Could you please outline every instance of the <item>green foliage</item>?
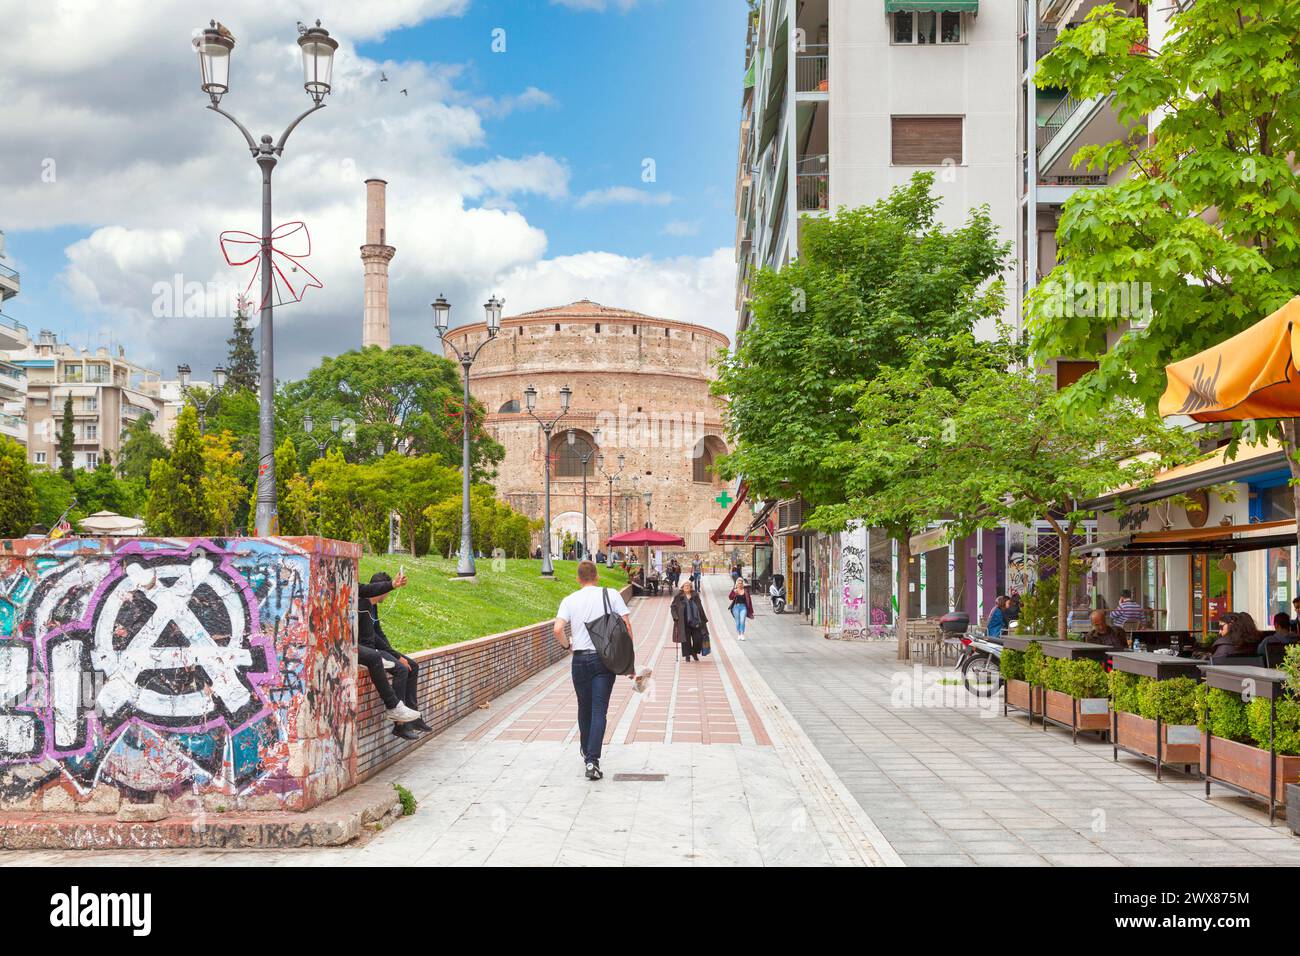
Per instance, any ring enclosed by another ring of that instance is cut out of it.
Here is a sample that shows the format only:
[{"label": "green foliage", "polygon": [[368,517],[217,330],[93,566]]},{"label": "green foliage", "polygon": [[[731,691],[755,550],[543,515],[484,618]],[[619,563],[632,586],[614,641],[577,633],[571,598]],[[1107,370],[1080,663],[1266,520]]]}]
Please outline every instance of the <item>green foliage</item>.
[{"label": "green foliage", "polygon": [[60,472],[65,481],[72,482],[74,478],[75,446],[75,431],[73,413],[73,400],[71,394],[66,397],[62,413],[58,442],[58,456],[60,464]]},{"label": "green foliage", "polygon": [[396,792],[399,802],[401,806],[402,816],[410,816],[415,814],[418,805],[416,799],[410,790],[401,784],[394,782],[393,786]]},{"label": "green foliage", "polygon": [[[1274,725],[1273,743],[1278,754],[1289,755],[1300,755],[1300,703],[1288,697],[1281,697],[1276,700],[1276,719]],[[1270,700],[1258,697],[1251,700],[1246,709],[1250,736],[1255,746],[1265,749],[1270,747]]]},{"label": "green foliage", "polygon": [[[1111,96],[1123,125],[1132,131],[1125,139],[1083,149],[1075,159],[1092,172],[1126,172],[1115,185],[1077,191],[1066,203],[1057,233],[1059,264],[1028,300],[1028,327],[1038,356],[1099,359],[1100,367],[1067,391],[1082,408],[1109,402],[1118,393],[1153,405],[1165,386],[1164,366],[1232,336],[1286,303],[1300,287],[1300,178],[1290,158],[1300,152],[1300,60],[1295,39],[1300,33],[1300,5],[1288,0],[1201,0],[1172,6],[1172,21],[1158,50],[1145,50],[1146,24],[1107,5],[1092,11],[1078,27],[1061,32],[1054,50],[1040,63],[1036,83],[1064,88],[1076,97]],[[1062,307],[1062,291],[1071,279],[1076,283],[1134,282],[1151,284],[1151,322],[1108,341],[1104,333],[1124,329],[1128,316],[1087,316]],[[1160,115],[1159,136],[1146,136],[1147,116]]]},{"label": "green foliage", "polygon": [[165,442],[152,428],[154,418],[152,414],[145,414],[128,425],[124,432],[117,459],[117,471],[121,477],[128,480],[148,481],[154,460],[167,458],[169,453]]},{"label": "green foliage", "polygon": [[35,523],[39,523],[51,529],[63,514],[67,512],[73,501],[73,489],[71,484],[65,480],[59,472],[43,467],[32,467],[30,471],[36,504]]},{"label": "green foliage", "polygon": [[[471,487],[471,527],[476,549],[486,555],[492,555],[498,547],[510,558],[526,557],[529,552],[532,532],[540,527],[540,523],[532,521],[495,497],[490,486],[476,485]],[[456,554],[459,549],[461,525],[462,497],[458,492],[425,510],[431,531],[433,551],[441,555]]]},{"label": "green foliage", "polygon": [[1197,725],[1203,731],[1207,729],[1214,736],[1239,742],[1251,742],[1252,739],[1246,705],[1238,695],[1202,684],[1197,688]]},{"label": "green foliage", "polygon": [[754,495],[784,497],[793,486],[814,506],[844,503],[854,458],[836,453],[843,443],[852,440],[861,420],[841,390],[872,379],[882,368],[908,361],[908,343],[918,335],[949,337],[1001,312],[1005,296],[1001,274],[1008,247],[999,242],[987,209],[974,210],[962,227],[948,231],[940,223],[932,173],[920,173],[874,205],[802,221],[800,257],[777,272],[762,270],[753,279],[753,318],[732,355],[721,357],[715,392],[727,397],[726,422],[733,450],[719,465],[727,479],[743,473]]},{"label": "green foliage", "polygon": [[228,536],[237,532],[240,505],[246,496],[246,488],[238,476],[243,455],[235,449],[236,437],[225,430],[218,433],[209,432],[202,436],[202,450],[203,472],[201,482],[203,501],[207,516],[207,527],[210,532]]},{"label": "green foliage", "polygon": [[[300,432],[304,414],[310,413],[316,422],[328,421],[333,416],[355,423],[355,438],[343,448],[347,460],[362,463],[377,457],[374,450],[381,445],[389,453],[402,441],[410,441],[409,456],[434,458],[443,465],[459,467],[461,460],[461,419],[462,387],[458,365],[417,345],[398,345],[386,350],[371,347],[326,358],[303,379],[284,388],[283,413],[290,428],[280,433],[291,435],[300,449],[314,449],[315,445]],[[471,469],[478,480],[491,476],[505,451],[482,427],[484,409],[475,402],[472,407],[471,444]],[[496,343],[486,348],[508,348],[507,343]]]},{"label": "green foliage", "polygon": [[999,660],[999,670],[1004,680],[1025,680],[1024,652],[1004,648]]},{"label": "green foliage", "polygon": [[243,391],[255,393],[259,385],[258,354],[253,344],[252,332],[248,325],[245,303],[241,302],[234,316],[232,336],[228,339],[227,380],[227,388],[232,391]]},{"label": "green foliage", "polygon": [[6,436],[0,436],[0,537],[11,538],[25,535],[34,522],[37,514],[37,501],[25,448]]},{"label": "green foliage", "polygon": [[1032,685],[1043,686],[1046,680],[1047,659],[1043,654],[1041,647],[1038,642],[1030,642],[1023,652],[1022,662],[1023,666],[1024,680]]},{"label": "green foliage", "polygon": [[1103,667],[1099,662],[1085,658],[1071,659],[1063,659],[1051,658],[1046,660],[1044,683],[1047,689],[1065,693],[1078,699],[1107,697],[1109,693],[1109,679]]},{"label": "green foliage", "polygon": [[1138,712],[1142,717],[1153,720],[1159,718],[1167,724],[1188,725],[1197,723],[1197,690],[1199,682],[1189,677],[1177,677],[1164,680],[1144,678],[1137,692]]},{"label": "green foliage", "polygon": [[1142,682],[1147,679],[1134,674],[1113,669],[1109,676],[1110,695],[1113,709],[1117,711],[1133,714],[1139,713],[1139,699]]},{"label": "green foliage", "polygon": [[111,464],[105,460],[92,470],[80,470],[75,472],[72,489],[77,505],[71,516],[74,522],[99,511],[108,511],[129,516],[138,516],[143,504],[139,493],[140,484],[121,480]]},{"label": "green foliage", "polygon": [[174,432],[170,457],[153,461],[144,518],[151,534],[163,536],[201,536],[209,532],[209,515],[202,483],[204,468],[203,446],[198,429],[197,413],[191,405],[186,405],[179,414]]}]

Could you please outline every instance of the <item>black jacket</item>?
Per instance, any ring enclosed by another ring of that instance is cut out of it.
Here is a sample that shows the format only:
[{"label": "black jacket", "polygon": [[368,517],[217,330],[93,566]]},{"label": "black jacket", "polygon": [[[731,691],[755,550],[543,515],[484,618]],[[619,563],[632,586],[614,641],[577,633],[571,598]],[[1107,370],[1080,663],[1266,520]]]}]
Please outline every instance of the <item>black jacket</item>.
[{"label": "black jacket", "polygon": [[358,584],[358,622],[357,637],[359,646],[364,646],[391,653],[396,653],[389,643],[380,626],[377,607],[371,603],[370,598],[383,595],[393,590],[392,582]]}]

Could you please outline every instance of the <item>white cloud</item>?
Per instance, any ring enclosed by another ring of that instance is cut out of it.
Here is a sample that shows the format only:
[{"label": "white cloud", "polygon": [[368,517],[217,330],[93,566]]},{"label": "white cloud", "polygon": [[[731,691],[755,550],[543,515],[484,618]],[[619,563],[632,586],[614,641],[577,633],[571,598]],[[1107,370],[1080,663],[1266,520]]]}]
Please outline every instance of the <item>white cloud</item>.
[{"label": "white cloud", "polygon": [[641,205],[667,205],[673,202],[673,196],[669,193],[663,193],[623,186],[618,186],[585,192],[578,200],[576,206],[581,209],[614,205],[636,204]]},{"label": "white cloud", "polygon": [[575,11],[604,12],[612,8],[624,13],[636,6],[639,0],[551,0],[552,5],[562,6]]},{"label": "white cloud", "polygon": [[661,230],[661,234],[676,237],[686,237],[698,235],[701,223],[696,221],[672,220],[665,224]]}]

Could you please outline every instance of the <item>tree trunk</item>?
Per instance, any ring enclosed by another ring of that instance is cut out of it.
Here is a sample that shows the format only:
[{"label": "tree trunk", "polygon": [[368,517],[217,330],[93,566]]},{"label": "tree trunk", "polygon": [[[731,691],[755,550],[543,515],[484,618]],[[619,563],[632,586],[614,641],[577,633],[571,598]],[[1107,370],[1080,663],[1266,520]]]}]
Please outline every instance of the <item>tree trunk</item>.
[{"label": "tree trunk", "polygon": [[1069,610],[1071,539],[1071,535],[1068,530],[1064,532],[1058,532],[1059,547],[1058,584],[1057,639],[1062,640],[1067,638],[1067,626]]},{"label": "tree trunk", "polygon": [[899,551],[898,589],[898,611],[896,616],[897,660],[909,660],[909,651],[906,631],[910,604],[909,595],[910,573],[910,536],[905,535],[895,538]]},{"label": "tree trunk", "polygon": [[[1283,436],[1283,448],[1293,482],[1300,481],[1300,464],[1297,460],[1297,436],[1300,432],[1300,419],[1290,418],[1281,421]],[[1300,547],[1300,483],[1294,483],[1291,488],[1297,521],[1297,543]]]}]

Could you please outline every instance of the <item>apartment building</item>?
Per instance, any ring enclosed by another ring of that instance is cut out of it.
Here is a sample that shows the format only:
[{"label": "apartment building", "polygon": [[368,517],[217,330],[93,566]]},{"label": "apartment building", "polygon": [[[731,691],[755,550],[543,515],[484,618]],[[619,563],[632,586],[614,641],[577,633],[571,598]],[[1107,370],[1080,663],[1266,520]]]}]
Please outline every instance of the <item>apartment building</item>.
[{"label": "apartment building", "polygon": [[[737,179],[737,333],[749,324],[748,287],[757,267],[778,268],[798,256],[801,218],[876,202],[919,170],[934,171],[942,221],[955,226],[964,221],[970,209],[987,204],[997,228],[1020,256],[1020,152],[1016,130],[1021,87],[1019,6],[1005,0],[761,0],[750,14],[747,32],[747,69],[742,104]],[[1015,320],[1019,302],[1008,302],[1006,320]]]},{"label": "apartment building", "polygon": [[115,352],[103,347],[91,351],[58,342],[53,332],[42,330],[35,342],[10,356],[10,361],[24,370],[27,382],[26,408],[29,463],[54,467],[58,462],[58,438],[66,400],[71,396],[75,439],[74,468],[94,468],[109,454],[115,461],[124,429],[145,414],[158,415],[162,403],[156,396],[160,373],[129,362],[120,347]]},{"label": "apartment building", "polygon": [[0,434],[26,445],[28,436],[25,419],[26,385],[25,369],[4,358],[9,351],[25,349],[28,343],[27,327],[2,311],[6,301],[18,295],[21,289],[20,274],[4,262],[3,233],[0,233]]}]

